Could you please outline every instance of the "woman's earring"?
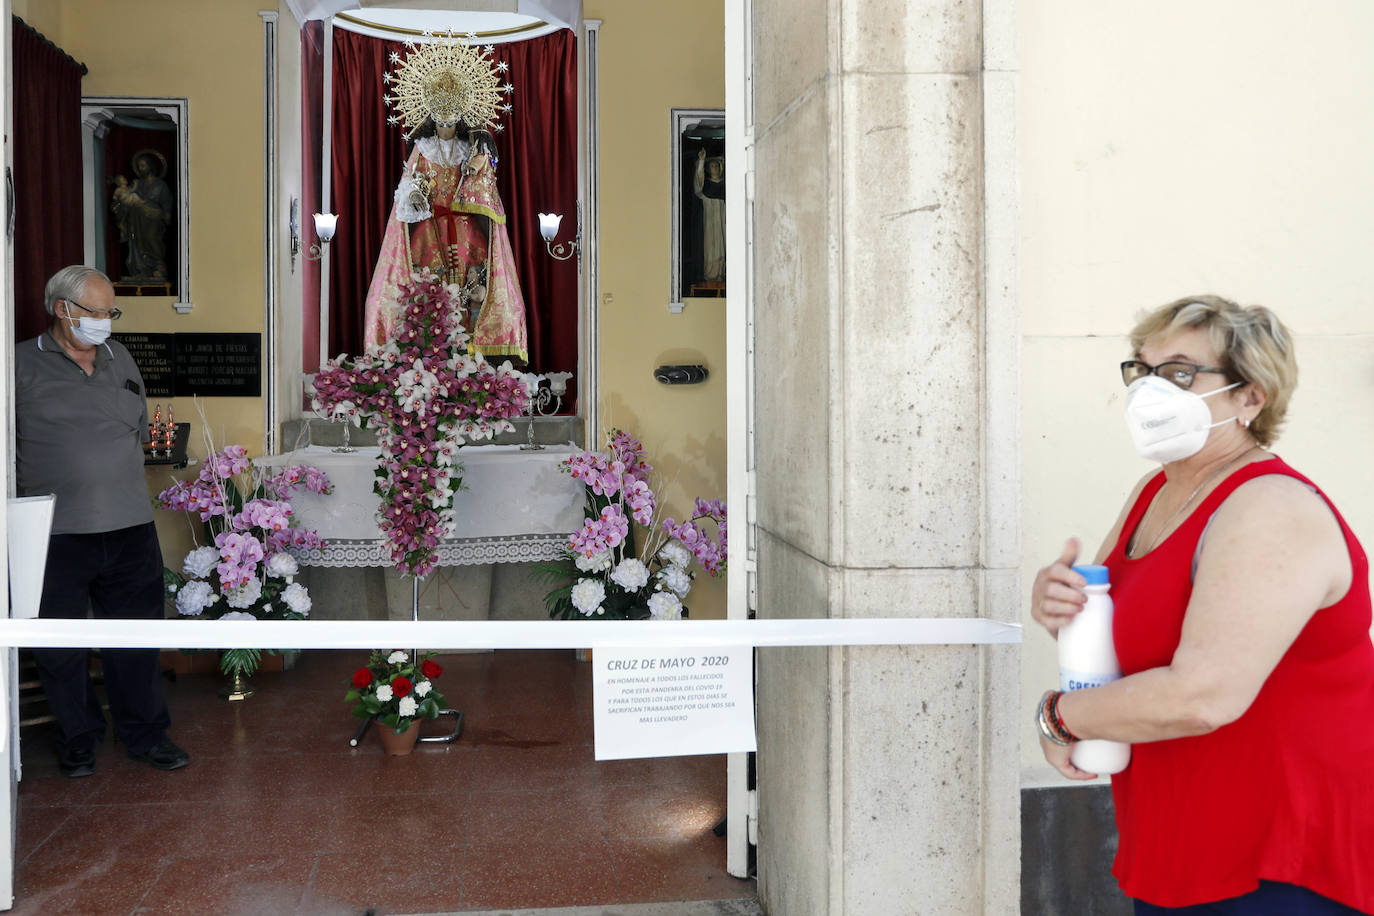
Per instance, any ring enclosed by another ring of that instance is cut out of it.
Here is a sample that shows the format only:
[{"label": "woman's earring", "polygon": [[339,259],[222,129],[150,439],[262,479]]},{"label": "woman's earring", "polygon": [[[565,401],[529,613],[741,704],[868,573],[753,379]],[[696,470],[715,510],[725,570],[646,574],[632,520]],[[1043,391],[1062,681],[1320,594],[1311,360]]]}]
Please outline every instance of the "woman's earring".
[{"label": "woman's earring", "polygon": [[1238,417],[1239,423],[1243,428],[1248,429],[1251,424],[1251,419]]}]

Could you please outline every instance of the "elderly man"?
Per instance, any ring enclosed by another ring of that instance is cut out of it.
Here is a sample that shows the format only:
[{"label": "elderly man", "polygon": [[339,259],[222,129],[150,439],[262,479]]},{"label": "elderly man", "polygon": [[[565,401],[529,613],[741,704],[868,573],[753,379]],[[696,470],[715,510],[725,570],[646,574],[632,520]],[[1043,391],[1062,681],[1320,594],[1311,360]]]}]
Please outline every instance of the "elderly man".
[{"label": "elderly man", "polygon": [[[46,283],[45,307],[53,322],[44,334],[16,345],[17,484],[21,495],[56,494],[56,502],[40,608],[41,618],[155,618],[163,617],[162,559],[144,479],[141,443],[148,440],[147,410],[141,374],[130,355],[118,342],[107,341],[112,321],[120,316],[110,280],[94,267],[70,266],[59,271]],[[157,649],[104,649],[101,654],[108,700],[116,735],[133,758],[165,771],[188,764],[188,754],[167,738],[170,719],[161,686]],[[106,721],[89,676],[86,649],[40,649],[34,651],[46,697],[59,726],[57,749],[61,772],[70,777],[89,776],[94,772],[96,747],[105,739]]]}]

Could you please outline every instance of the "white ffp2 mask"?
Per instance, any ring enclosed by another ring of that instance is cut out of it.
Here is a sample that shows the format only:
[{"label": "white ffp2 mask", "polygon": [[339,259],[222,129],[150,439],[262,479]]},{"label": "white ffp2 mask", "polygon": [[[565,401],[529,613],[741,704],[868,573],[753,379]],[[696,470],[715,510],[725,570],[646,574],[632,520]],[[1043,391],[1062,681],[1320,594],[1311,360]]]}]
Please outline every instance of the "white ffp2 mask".
[{"label": "white ffp2 mask", "polygon": [[1200,396],[1152,374],[1133,381],[1127,391],[1125,414],[1128,427],[1137,452],[1147,460],[1168,463],[1190,457],[1200,451],[1205,444],[1211,428],[1233,422],[1234,418],[1213,423],[1211,413],[1203,398],[1241,386],[1240,381]]}]

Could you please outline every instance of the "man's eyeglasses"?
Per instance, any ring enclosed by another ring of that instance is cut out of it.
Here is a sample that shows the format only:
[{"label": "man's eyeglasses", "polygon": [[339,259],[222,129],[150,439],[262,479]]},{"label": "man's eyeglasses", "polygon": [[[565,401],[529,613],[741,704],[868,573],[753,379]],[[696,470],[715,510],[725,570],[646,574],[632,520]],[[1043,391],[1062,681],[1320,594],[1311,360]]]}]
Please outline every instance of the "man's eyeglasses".
[{"label": "man's eyeglasses", "polygon": [[117,308],[106,311],[91,309],[74,300],[68,299],[64,299],[69,305],[73,305],[92,315],[98,319],[103,319],[118,320],[122,315],[122,311]]},{"label": "man's eyeglasses", "polygon": [[1128,360],[1120,364],[1123,382],[1128,386],[1140,378],[1153,374],[1184,389],[1190,389],[1194,383],[1197,373],[1205,373],[1228,374],[1228,370],[1214,367],[1209,367],[1178,361],[1171,361],[1152,366],[1140,360]]}]

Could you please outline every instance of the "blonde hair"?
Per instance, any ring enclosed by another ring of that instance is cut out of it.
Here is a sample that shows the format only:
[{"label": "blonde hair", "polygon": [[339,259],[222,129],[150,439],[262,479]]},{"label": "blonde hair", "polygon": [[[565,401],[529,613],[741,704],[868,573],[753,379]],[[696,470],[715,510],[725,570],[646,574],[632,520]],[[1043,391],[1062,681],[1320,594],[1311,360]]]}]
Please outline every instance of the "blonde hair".
[{"label": "blonde hair", "polygon": [[1205,329],[1231,381],[1253,384],[1265,394],[1265,403],[1248,430],[1259,445],[1268,446],[1276,439],[1298,378],[1292,335],[1272,311],[1262,306],[1243,307],[1217,295],[1200,295],[1180,299],[1142,314],[1130,334],[1130,343],[1136,356],[1148,338],[1167,337],[1184,330],[1200,328]]}]

